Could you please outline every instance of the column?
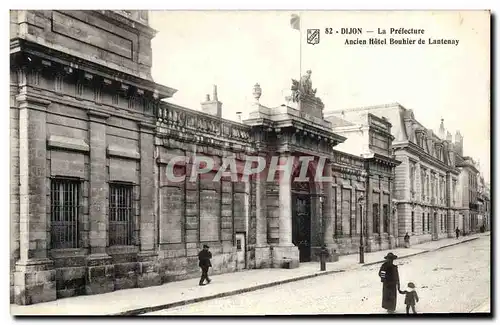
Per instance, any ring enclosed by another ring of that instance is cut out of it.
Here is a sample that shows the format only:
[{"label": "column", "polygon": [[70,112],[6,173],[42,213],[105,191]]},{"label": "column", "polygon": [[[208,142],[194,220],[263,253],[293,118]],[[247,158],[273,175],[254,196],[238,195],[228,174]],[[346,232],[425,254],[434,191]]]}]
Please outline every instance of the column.
[{"label": "column", "polygon": [[365,216],[364,223],[366,227],[366,234],[367,238],[366,239],[367,241],[373,237],[373,217],[372,219],[373,213],[373,182],[372,175],[368,173],[367,178],[366,195],[366,199]]},{"label": "column", "polygon": [[391,202],[391,220],[390,224],[392,225],[392,232],[394,240],[394,247],[398,246],[398,236],[399,231],[398,226],[398,210],[397,203],[395,202]]},{"label": "column", "polygon": [[394,218],[396,214],[393,210],[393,199],[392,194],[393,186],[392,182],[395,180],[391,177],[388,177],[388,190],[389,194],[388,207],[389,221],[388,230],[389,244],[389,248],[393,248],[396,247],[396,243],[395,238],[397,238],[397,236],[395,236],[394,227]]},{"label": "column", "polygon": [[453,204],[453,185],[452,176],[450,172],[447,172],[445,178],[446,194],[445,192],[446,197],[447,217],[447,233],[449,238],[453,238],[455,236],[454,233],[454,225],[455,213],[453,209],[454,205]]},{"label": "column", "polygon": [[[267,246],[267,211],[266,188],[266,175],[265,170],[260,173],[255,175],[256,215],[256,247],[262,247]],[[259,156],[264,157],[266,156],[263,152]]]},{"label": "column", "polygon": [[380,193],[379,196],[379,203],[378,201],[379,207],[379,239],[380,249],[382,249],[382,244],[384,236],[383,235],[383,204],[384,192],[382,183],[382,176],[378,175],[379,180],[378,181]]},{"label": "column", "polygon": [[[335,211],[333,203],[334,198],[332,185],[333,179],[332,182],[325,182],[323,186],[324,187],[325,201],[323,212],[323,227],[324,235],[323,239],[324,243],[327,247],[331,247],[334,243],[335,221]],[[332,178],[332,162],[327,162],[325,169],[325,177]]]},{"label": "column", "polygon": [[20,170],[19,177],[20,185],[19,194],[20,198],[19,243],[20,247],[19,258],[15,265],[14,280],[14,299],[16,304],[25,305],[56,300],[56,272],[53,268],[53,262],[48,257],[48,247],[50,242],[47,218],[47,166],[46,161],[47,157],[46,144],[46,111],[50,102],[24,93],[17,96],[19,111],[19,154]]},{"label": "column", "polygon": [[[267,240],[267,200],[266,193],[267,163],[263,171],[257,174],[251,176],[255,181],[255,190],[255,199],[256,237],[255,258],[255,268],[265,268],[272,265],[269,246]],[[258,156],[265,158],[267,157],[267,153],[261,152]]]},{"label": "column", "polygon": [[[280,210],[279,221],[279,246],[293,246],[292,239],[292,218],[291,195],[291,179],[290,172],[285,171],[281,171],[279,181],[279,206]],[[280,155],[280,160],[284,159],[286,163],[290,157],[289,153],[284,153]]]},{"label": "column", "polygon": [[155,124],[139,123],[140,137],[140,200],[140,213],[139,236],[140,252],[137,257],[140,266],[138,272],[137,287],[147,287],[161,284],[161,278],[158,270],[157,253],[155,250],[155,238],[156,234],[155,221],[155,193],[156,189],[153,185],[155,182],[155,162],[154,157],[155,149],[154,138]]},{"label": "column", "polygon": [[87,258],[86,290],[86,294],[97,294],[114,291],[114,267],[110,256],[106,253],[106,249],[108,240],[107,235],[107,201],[108,185],[106,181],[106,121],[109,115],[98,111],[88,110],[89,124],[90,164],[89,209],[90,232],[89,234],[90,246],[90,254]]}]

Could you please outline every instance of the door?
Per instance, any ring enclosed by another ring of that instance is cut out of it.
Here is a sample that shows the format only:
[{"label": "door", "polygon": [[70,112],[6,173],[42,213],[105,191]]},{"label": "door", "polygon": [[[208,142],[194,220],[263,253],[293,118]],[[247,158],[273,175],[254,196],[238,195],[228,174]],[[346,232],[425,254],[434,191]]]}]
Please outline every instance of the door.
[{"label": "door", "polygon": [[237,264],[236,266],[237,270],[241,270],[246,268],[246,257],[245,259],[246,253],[246,238],[245,233],[236,233],[236,237],[237,259]]},{"label": "door", "polygon": [[292,234],[292,243],[299,248],[299,262],[309,262],[311,259],[311,201],[309,195],[294,194]]}]

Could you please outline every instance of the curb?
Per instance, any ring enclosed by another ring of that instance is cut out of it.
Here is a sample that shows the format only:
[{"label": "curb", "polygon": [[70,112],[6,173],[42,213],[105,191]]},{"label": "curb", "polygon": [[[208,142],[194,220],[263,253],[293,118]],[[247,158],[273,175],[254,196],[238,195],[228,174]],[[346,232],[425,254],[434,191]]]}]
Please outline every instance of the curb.
[{"label": "curb", "polygon": [[[481,237],[475,237],[473,238],[472,238],[449,244],[434,249],[428,250],[424,250],[420,252],[415,253],[398,257],[398,259],[401,259],[418,255],[431,252],[440,250],[441,249],[457,245],[475,240],[479,239]],[[362,266],[368,266],[382,263],[386,260],[379,260],[381,261],[372,262],[363,264]]]},{"label": "curb", "polygon": [[[397,258],[399,259],[397,260],[402,259],[426,253],[433,251],[431,250],[423,250],[423,251],[406,255]],[[363,264],[362,266],[369,266],[385,262],[385,260],[379,260],[381,261],[377,261]]]},{"label": "curb", "polygon": [[325,275],[344,272],[346,270],[333,270],[331,271],[326,271],[298,277],[263,284],[259,285],[216,294],[212,295],[195,298],[154,306],[145,307],[131,310],[114,314],[110,314],[109,316],[134,316],[146,313],[162,310],[209,300],[245,293],[292,282],[304,280],[315,277]]},{"label": "curb", "polygon": [[435,251],[452,246],[459,245],[459,244],[468,242],[476,240],[480,238],[482,236],[478,236],[478,237],[471,238],[454,243],[450,244],[434,249],[433,251]]},{"label": "curb", "polygon": [[[231,296],[254,291],[266,288],[284,284],[308,279],[320,276],[344,272],[346,271],[343,269],[339,270],[334,270],[311,274],[263,284],[254,286],[221,293],[200,297],[164,304],[134,309],[127,311],[108,315],[111,316],[135,316],[143,314],[177,307],[181,306],[209,300]],[[473,238],[450,244],[431,250],[427,250],[407,255],[401,256],[400,259],[435,251],[448,247],[479,239],[480,237]],[[382,263],[385,261],[383,260],[379,261],[373,262],[363,264],[361,267]],[[347,267],[348,270],[354,270],[360,266],[355,266],[353,267]]]}]

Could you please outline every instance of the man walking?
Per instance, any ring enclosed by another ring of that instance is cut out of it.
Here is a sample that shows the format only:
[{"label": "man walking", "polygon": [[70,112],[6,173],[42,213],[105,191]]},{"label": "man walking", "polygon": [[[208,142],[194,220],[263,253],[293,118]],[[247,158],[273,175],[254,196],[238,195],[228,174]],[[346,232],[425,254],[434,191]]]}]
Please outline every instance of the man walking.
[{"label": "man walking", "polygon": [[459,237],[460,231],[458,227],[457,227],[455,231],[456,233],[456,239],[460,238]]},{"label": "man walking", "polygon": [[199,284],[200,286],[205,285],[204,281],[207,280],[207,284],[211,282],[211,281],[208,276],[208,271],[211,266],[212,266],[210,260],[212,258],[212,254],[209,250],[209,246],[205,245],[203,245],[203,250],[199,252],[198,256],[199,262],[199,267],[201,268],[202,272],[202,273]]}]

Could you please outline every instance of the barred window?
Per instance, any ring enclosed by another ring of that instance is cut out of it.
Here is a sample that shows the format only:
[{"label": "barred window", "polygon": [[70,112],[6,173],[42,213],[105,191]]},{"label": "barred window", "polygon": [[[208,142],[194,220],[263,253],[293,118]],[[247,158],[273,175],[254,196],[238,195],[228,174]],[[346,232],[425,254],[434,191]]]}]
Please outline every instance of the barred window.
[{"label": "barred window", "polygon": [[374,205],[373,203],[373,233],[379,233],[380,229],[379,204],[375,203]]},{"label": "barred window", "polygon": [[388,233],[389,231],[389,224],[390,220],[389,215],[389,208],[388,204],[384,204],[383,207],[383,231],[384,233]]},{"label": "barred window", "polygon": [[120,245],[132,245],[133,223],[133,205],[132,201],[133,185],[125,184],[118,184],[110,184],[109,209],[109,246]]},{"label": "barred window", "polygon": [[80,181],[76,180],[60,179],[53,179],[51,182],[51,247],[54,249],[75,248],[79,248],[79,229],[78,225],[79,217],[80,187]]},{"label": "barred window", "polygon": [[411,232],[414,233],[415,231],[415,222],[414,213],[412,210],[411,215]]},{"label": "barred window", "polygon": [[430,213],[427,213],[427,230],[429,233],[430,229]]}]

